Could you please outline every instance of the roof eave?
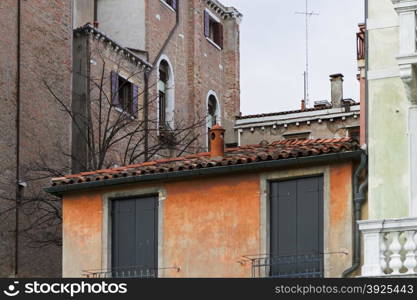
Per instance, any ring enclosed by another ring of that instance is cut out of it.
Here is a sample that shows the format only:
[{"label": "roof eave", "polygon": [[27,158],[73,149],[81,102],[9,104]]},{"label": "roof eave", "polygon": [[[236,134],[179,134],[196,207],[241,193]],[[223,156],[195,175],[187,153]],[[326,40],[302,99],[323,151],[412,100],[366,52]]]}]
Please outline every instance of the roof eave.
[{"label": "roof eave", "polygon": [[61,197],[65,194],[71,192],[76,192],[94,189],[98,189],[107,187],[145,182],[162,181],[178,179],[182,179],[199,176],[218,175],[229,173],[247,171],[257,171],[265,169],[272,169],[280,167],[290,167],[303,164],[316,163],[331,162],[344,159],[359,159],[363,151],[361,150],[354,151],[351,151],[319,155],[315,156],[299,157],[286,159],[265,161],[236,165],[214,167],[173,172],[134,176],[121,178],[117,178],[105,180],[75,184],[59,185],[47,188],[44,190],[48,193]]}]

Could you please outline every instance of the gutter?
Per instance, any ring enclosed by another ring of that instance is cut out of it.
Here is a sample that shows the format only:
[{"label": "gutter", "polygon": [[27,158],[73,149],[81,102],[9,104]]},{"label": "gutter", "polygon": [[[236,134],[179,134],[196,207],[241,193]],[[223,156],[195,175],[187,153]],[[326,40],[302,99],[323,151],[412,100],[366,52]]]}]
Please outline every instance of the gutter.
[{"label": "gutter", "polygon": [[199,169],[144,175],[119,178],[68,185],[62,185],[46,188],[45,191],[56,196],[62,197],[65,193],[83,191],[122,185],[158,181],[162,181],[194,178],[200,176],[218,175],[234,173],[247,172],[296,166],[311,163],[328,163],[331,161],[335,161],[345,159],[358,159],[364,154],[362,150],[348,152],[336,153],[305,157],[300,157],[288,159],[258,162],[236,165],[212,167]]},{"label": "gutter", "polygon": [[150,76],[154,69],[156,64],[165,50],[171,40],[179,25],[180,18],[179,13],[180,15],[180,2],[182,1],[177,1],[176,16],[176,21],[175,25],[169,34],[151,66],[149,70],[145,71],[144,76],[144,135],[145,133],[144,143],[145,161],[149,161],[149,101],[149,82]]},{"label": "gutter", "polygon": [[360,164],[356,170],[354,174],[353,182],[354,198],[354,236],[353,245],[354,251],[353,255],[352,266],[344,271],[342,274],[342,278],[346,278],[359,268],[360,264],[361,250],[361,238],[360,234],[358,221],[361,220],[361,210],[362,206],[366,200],[365,195],[365,190],[368,185],[368,176],[363,183],[359,187],[359,178],[363,170],[367,170],[367,156],[364,151],[361,155],[361,160]]}]

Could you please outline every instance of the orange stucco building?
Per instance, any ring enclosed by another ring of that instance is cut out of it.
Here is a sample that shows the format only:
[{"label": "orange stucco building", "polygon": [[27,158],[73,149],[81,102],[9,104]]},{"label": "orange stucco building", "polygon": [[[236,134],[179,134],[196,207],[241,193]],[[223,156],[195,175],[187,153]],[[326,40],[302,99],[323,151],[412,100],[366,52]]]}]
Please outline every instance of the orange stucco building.
[{"label": "orange stucco building", "polygon": [[[96,277],[136,277],[136,273],[124,272],[119,274],[116,267],[126,267],[128,263],[142,262],[141,256],[149,257],[151,269],[158,271],[145,274],[161,277],[244,277],[281,275],[288,271],[299,273],[304,270],[276,267],[273,261],[297,260],[314,277],[340,277],[343,271],[352,265],[353,191],[353,173],[362,152],[355,141],[348,139],[284,141],[267,144],[245,146],[218,153],[213,157],[212,153],[202,153],[185,157],[57,178],[53,180],[53,185],[48,191],[63,198],[63,277],[91,276]],[[146,208],[141,212],[139,207],[148,200],[155,204],[153,212]],[[130,219],[128,204],[136,213]]]}]

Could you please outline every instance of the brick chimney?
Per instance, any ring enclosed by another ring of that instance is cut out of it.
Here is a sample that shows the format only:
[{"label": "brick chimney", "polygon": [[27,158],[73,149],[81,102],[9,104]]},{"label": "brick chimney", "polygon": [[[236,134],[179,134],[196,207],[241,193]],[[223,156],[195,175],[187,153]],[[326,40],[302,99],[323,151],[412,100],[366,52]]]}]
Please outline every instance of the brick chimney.
[{"label": "brick chimney", "polygon": [[219,125],[215,124],[212,128],[210,132],[210,156],[212,159],[216,159],[223,158],[224,156],[225,146],[224,137],[225,129]]},{"label": "brick chimney", "polygon": [[332,74],[334,75],[330,75],[331,87],[331,101],[332,105],[334,108],[338,108],[342,107],[343,91],[343,80],[344,76],[341,74]]}]

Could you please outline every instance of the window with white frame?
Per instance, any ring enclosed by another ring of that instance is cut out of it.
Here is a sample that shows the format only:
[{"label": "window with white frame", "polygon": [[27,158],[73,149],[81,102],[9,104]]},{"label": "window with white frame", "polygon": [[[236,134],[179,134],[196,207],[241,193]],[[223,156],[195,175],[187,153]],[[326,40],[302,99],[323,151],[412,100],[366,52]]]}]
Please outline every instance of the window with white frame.
[{"label": "window with white frame", "polygon": [[162,130],[173,129],[174,111],[174,81],[172,69],[167,59],[162,59],[159,64],[158,73],[158,119],[159,129]]}]

